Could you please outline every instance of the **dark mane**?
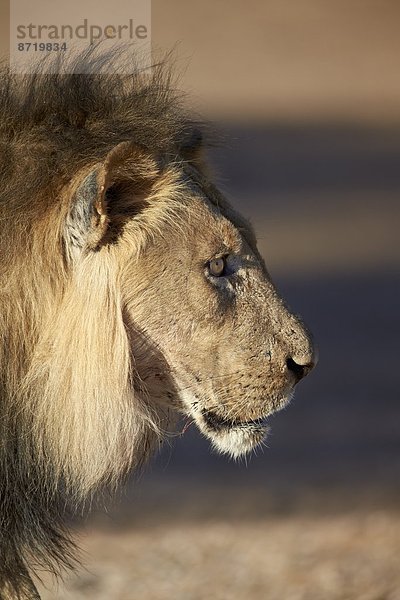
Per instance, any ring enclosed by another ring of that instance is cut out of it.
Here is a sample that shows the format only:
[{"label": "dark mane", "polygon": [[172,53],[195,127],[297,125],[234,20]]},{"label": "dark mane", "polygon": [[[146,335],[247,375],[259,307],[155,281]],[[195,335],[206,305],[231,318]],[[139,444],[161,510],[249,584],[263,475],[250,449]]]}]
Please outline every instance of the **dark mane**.
[{"label": "dark mane", "polygon": [[[6,210],[5,199],[13,199],[13,213],[17,207],[27,210],[33,194],[70,180],[80,167],[101,159],[113,147],[120,142],[129,140],[154,153],[162,154],[176,152],[178,146],[192,136],[194,122],[188,119],[183,108],[181,95],[174,87],[171,70],[161,62],[149,71],[133,70],[130,75],[107,74],[48,74],[14,75],[4,66],[0,71],[0,176],[2,181],[1,208]],[[96,62],[112,62],[117,59],[111,55],[94,58],[89,55],[76,59],[73,65],[74,71],[81,73],[83,60],[88,71],[96,72]]]}]

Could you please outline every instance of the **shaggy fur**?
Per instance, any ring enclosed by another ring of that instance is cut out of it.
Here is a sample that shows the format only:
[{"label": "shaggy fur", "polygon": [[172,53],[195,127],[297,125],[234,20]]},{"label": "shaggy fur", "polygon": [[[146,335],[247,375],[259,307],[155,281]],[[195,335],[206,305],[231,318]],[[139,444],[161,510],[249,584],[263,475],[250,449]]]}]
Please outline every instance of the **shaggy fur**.
[{"label": "shaggy fur", "polygon": [[107,481],[114,480],[129,466],[144,459],[158,435],[158,420],[132,393],[132,368],[117,282],[118,267],[112,259],[82,263],[72,277],[66,258],[62,230],[69,204],[61,192],[81,171],[102,160],[120,142],[133,140],[142,149],[156,149],[158,157],[174,154],[194,128],[184,115],[165,68],[154,67],[151,77],[136,73],[129,77],[76,75],[16,76],[3,69],[0,75],[0,168],[2,187],[0,194],[0,418],[0,581],[23,595],[29,555],[38,566],[54,568],[59,564],[71,566],[70,544],[61,524],[66,500],[70,495],[73,504]]},{"label": "shaggy fur", "polygon": [[[231,208],[205,175],[198,149],[202,138],[199,127],[186,117],[167,71],[155,66],[150,77],[137,71],[131,76],[58,75],[12,76],[4,69],[0,75],[0,169],[2,185],[0,200],[0,585],[1,598],[37,598],[27,571],[41,566],[55,571],[73,564],[73,550],[63,524],[69,506],[74,509],[106,485],[114,485],[128,469],[139,466],[157,446],[163,430],[177,410],[191,417],[218,450],[237,457],[252,450],[266,435],[265,417],[287,404],[295,384],[313,364],[311,340],[298,319],[289,313],[274,289],[257,249],[252,229]],[[223,257],[227,267],[223,277],[213,277],[208,268],[212,257]]]}]

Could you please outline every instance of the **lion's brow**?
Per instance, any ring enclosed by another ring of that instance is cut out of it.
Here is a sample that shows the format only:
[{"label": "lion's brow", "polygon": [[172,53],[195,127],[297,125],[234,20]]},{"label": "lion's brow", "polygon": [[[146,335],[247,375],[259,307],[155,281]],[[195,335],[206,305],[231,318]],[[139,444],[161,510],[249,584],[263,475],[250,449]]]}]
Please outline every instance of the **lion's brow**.
[{"label": "lion's brow", "polygon": [[230,205],[228,201],[217,187],[197,167],[191,164],[186,164],[183,169],[185,184],[193,188],[197,188],[207,199],[213,206],[217,208],[221,215],[228,219],[249,244],[254,251],[257,245],[255,232],[251,223],[244,217],[235,211]]}]

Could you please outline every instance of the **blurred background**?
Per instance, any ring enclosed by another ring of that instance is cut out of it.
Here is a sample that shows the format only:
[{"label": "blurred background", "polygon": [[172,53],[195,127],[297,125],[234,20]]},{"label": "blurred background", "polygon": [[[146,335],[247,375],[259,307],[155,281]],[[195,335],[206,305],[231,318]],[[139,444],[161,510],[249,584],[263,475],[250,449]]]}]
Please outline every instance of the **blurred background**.
[{"label": "blurred background", "polygon": [[[396,0],[249,0],[203,0],[199,2],[153,0],[153,41],[155,49],[176,49],[181,88],[188,94],[191,105],[216,124],[226,143],[210,155],[218,183],[236,207],[255,224],[261,250],[274,280],[293,310],[301,314],[315,335],[320,351],[320,362],[315,372],[300,385],[291,407],[271,419],[272,431],[267,448],[243,463],[234,463],[212,453],[208,444],[193,428],[171,440],[139,481],[129,483],[114,507],[98,512],[77,530],[86,567],[67,579],[67,585],[43,589],[44,599],[187,600],[217,599],[316,600],[400,600],[400,530],[399,511],[400,433],[399,363],[400,221],[400,35],[400,3]],[[2,7],[2,46],[7,47],[7,9]]]}]

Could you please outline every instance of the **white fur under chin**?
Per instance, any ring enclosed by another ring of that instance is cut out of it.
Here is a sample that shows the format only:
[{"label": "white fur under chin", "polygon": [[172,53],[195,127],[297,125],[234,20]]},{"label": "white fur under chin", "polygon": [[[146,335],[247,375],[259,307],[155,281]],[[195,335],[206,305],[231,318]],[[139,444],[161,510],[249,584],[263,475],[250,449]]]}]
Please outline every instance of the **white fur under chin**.
[{"label": "white fur under chin", "polygon": [[[248,454],[253,451],[265,441],[271,428],[265,423],[249,423],[236,426],[222,428],[217,430],[210,428],[205,421],[200,411],[193,411],[193,405],[198,405],[198,400],[190,391],[184,390],[181,394],[181,398],[200,431],[210,440],[214,449],[221,453],[229,456],[234,459],[238,459]],[[270,410],[269,414],[276,412],[287,406],[293,395],[293,389],[276,401],[274,410]]]},{"label": "white fur under chin", "polygon": [[232,458],[237,459],[251,452],[265,440],[269,432],[269,426],[250,426],[244,427],[242,426],[217,432],[203,431],[212,442],[213,447],[220,453],[227,454]]}]

